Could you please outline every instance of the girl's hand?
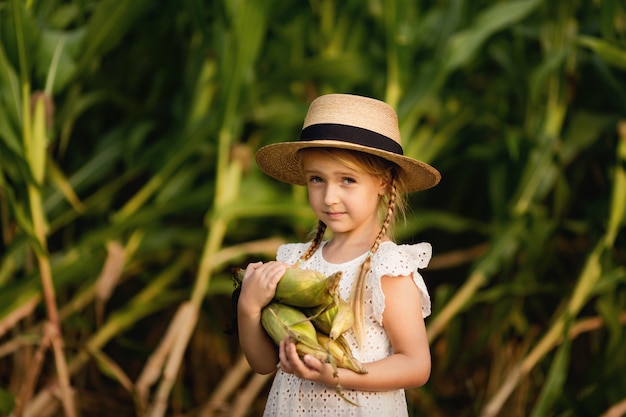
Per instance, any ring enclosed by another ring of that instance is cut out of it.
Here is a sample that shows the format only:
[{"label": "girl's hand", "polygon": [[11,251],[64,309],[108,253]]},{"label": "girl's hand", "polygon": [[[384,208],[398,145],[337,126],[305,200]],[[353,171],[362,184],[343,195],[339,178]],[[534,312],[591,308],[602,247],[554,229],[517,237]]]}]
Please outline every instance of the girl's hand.
[{"label": "girl's hand", "polygon": [[254,315],[260,313],[261,309],[271,301],[275,294],[277,285],[284,274],[288,266],[286,263],[275,261],[265,263],[259,262],[249,264],[246,268],[244,277],[241,286],[241,291],[238,302],[240,308],[244,312]]},{"label": "girl's hand", "polygon": [[296,345],[290,340],[289,335],[285,340],[280,342],[279,351],[280,367],[284,372],[296,375],[300,378],[317,382],[330,386],[336,386],[338,381],[333,375],[334,371],[331,365],[323,362],[311,355],[305,355],[303,360],[301,360],[296,349]]}]

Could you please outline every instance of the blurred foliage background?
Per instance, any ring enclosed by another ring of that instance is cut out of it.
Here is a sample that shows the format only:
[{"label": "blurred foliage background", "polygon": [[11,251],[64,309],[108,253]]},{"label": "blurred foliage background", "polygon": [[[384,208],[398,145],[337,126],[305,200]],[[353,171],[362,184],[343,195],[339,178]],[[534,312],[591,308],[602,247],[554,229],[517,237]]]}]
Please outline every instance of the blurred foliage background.
[{"label": "blurred foliage background", "polygon": [[280,242],[305,240],[314,223],[304,190],[266,178],[253,163],[254,150],[265,144],[297,138],[309,101],[321,94],[335,92],[363,94],[388,101],[398,110],[406,153],[436,166],[444,177],[439,187],[410,196],[412,210],[396,235],[400,242],[431,241],[435,255],[424,275],[433,299],[434,313],[427,321],[434,368],[426,386],[407,391],[411,416],[626,416],[626,228],[626,9],[622,0],[441,0],[319,0],[301,1],[213,0],[0,0],[0,416],[258,416],[261,412],[270,379],[250,373],[235,338],[224,331],[232,324],[230,268],[255,260],[272,259]]}]

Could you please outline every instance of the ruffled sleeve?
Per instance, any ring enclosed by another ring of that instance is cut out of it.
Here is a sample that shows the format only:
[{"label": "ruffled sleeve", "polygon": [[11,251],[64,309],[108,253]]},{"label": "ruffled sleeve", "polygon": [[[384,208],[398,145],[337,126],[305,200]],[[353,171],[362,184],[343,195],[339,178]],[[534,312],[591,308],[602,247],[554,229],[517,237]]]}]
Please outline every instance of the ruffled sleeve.
[{"label": "ruffled sleeve", "polygon": [[276,260],[278,261],[284,262],[290,265],[295,264],[306,251],[310,245],[310,243],[289,243],[278,247]]},{"label": "ruffled sleeve", "polygon": [[431,312],[431,306],[430,297],[425,283],[418,270],[426,268],[432,256],[432,248],[429,243],[425,242],[413,245],[398,245],[391,243],[382,244],[372,259],[372,268],[374,280],[372,287],[372,298],[374,318],[381,324],[385,304],[385,300],[381,285],[381,278],[384,276],[408,276],[412,275],[414,281],[420,291],[423,317],[429,316]]}]

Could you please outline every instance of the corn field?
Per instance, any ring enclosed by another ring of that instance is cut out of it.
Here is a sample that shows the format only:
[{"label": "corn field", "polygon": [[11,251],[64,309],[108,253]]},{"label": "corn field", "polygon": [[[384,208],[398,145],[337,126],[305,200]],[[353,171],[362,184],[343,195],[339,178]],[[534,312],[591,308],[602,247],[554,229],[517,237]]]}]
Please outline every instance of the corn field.
[{"label": "corn field", "polygon": [[260,416],[271,377],[252,374],[241,354],[236,336],[227,332],[232,323],[232,268],[272,258],[281,242],[304,241],[316,222],[303,188],[280,183],[263,175],[254,163],[254,151],[263,145],[297,138],[309,101],[321,94],[341,91],[384,99],[398,110],[405,153],[439,168],[443,178],[438,187],[410,196],[411,210],[395,235],[400,243],[432,242],[435,257],[423,274],[433,301],[433,315],[426,320],[434,365],[427,385],[406,391],[411,416],[532,416],[626,416],[626,6],[622,0],[447,0],[314,0],[308,1],[202,0],[0,0],[0,414],[13,417],[98,416],[181,417]]}]

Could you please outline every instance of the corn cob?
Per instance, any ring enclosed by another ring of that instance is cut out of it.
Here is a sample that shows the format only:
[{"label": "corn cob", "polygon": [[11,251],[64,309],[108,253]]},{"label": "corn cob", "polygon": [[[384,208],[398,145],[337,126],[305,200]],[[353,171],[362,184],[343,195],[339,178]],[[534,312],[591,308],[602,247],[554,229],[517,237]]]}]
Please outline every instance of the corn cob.
[{"label": "corn cob", "polygon": [[336,315],[338,308],[337,304],[334,300],[331,304],[327,305],[322,305],[311,308],[303,309],[304,313],[309,317],[311,321],[314,325],[317,330],[324,333],[328,335],[331,331],[332,325],[333,320]]},{"label": "corn cob", "polygon": [[320,331],[326,334],[333,340],[351,328],[354,322],[354,316],[350,305],[337,294],[330,305],[325,306],[323,305],[306,310],[316,328]]},{"label": "corn cob", "polygon": [[[318,271],[293,268],[288,268],[277,285],[275,296],[275,301],[280,303],[298,307],[314,307],[322,305],[328,305],[332,303],[342,274],[341,270],[327,277]],[[243,268],[235,268],[233,275],[237,285],[242,283],[245,272]]]},{"label": "corn cob", "polygon": [[[334,355],[329,350],[329,346],[342,362],[343,367],[351,366],[355,372],[364,373],[361,365],[353,358],[344,351],[342,347],[336,348],[337,342],[328,340],[328,347],[324,348],[318,340],[318,333],[314,326],[304,313],[297,308],[280,303],[272,302],[261,311],[261,324],[276,344],[285,339],[288,334],[296,346],[296,350],[301,358],[308,354],[313,356],[322,362],[330,363],[334,371],[334,376],[338,377],[337,369],[338,365]],[[346,397],[342,392],[339,382],[336,387],[337,394],[344,400],[353,405],[359,406]],[[345,350],[350,348],[345,344]]]},{"label": "corn cob", "polygon": [[288,336],[296,345],[296,349],[301,357],[309,353],[323,362],[328,362],[330,356],[326,349],[320,345],[317,339],[316,330],[314,326],[303,312],[291,306],[274,302],[264,307],[261,313],[261,323],[263,327],[268,334],[277,345]]},{"label": "corn cob", "polygon": [[329,333],[329,337],[332,341],[338,339],[341,335],[352,327],[354,323],[354,315],[351,307],[349,303],[348,303],[340,297],[337,297],[336,301],[337,309],[336,313],[333,319],[331,328]]},{"label": "corn cob", "polygon": [[332,303],[337,287],[342,275],[341,271],[325,276],[319,272],[312,270],[307,270],[292,268],[288,268],[277,285],[275,297],[278,302],[298,307],[313,307]]},{"label": "corn cob", "polygon": [[348,369],[360,374],[365,374],[368,372],[361,363],[354,357],[350,348],[342,335],[333,340],[323,333],[318,332],[317,337],[318,341],[321,346],[325,346],[327,350],[333,358],[337,367]]}]

